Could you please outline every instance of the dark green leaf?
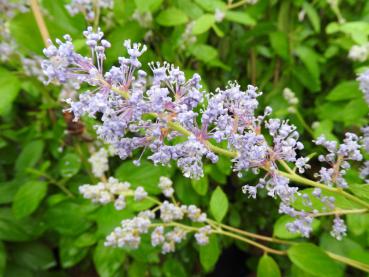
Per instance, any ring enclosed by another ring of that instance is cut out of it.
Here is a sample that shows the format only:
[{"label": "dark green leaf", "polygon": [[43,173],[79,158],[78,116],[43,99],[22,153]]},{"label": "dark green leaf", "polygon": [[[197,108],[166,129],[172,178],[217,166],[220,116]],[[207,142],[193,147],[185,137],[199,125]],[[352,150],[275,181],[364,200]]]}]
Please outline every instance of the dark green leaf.
[{"label": "dark green leaf", "polygon": [[93,256],[93,259],[96,270],[101,277],[109,277],[113,276],[118,270],[122,264],[125,258],[125,254],[123,249],[108,247],[104,246],[104,242],[100,241],[95,249]]},{"label": "dark green leaf", "polygon": [[16,161],[15,168],[16,172],[21,175],[26,173],[26,169],[29,168],[33,167],[41,157],[43,152],[44,146],[44,142],[40,140],[34,140],[36,141],[32,141],[25,145],[25,146],[22,150]]},{"label": "dark green leaf", "polygon": [[59,170],[60,174],[62,177],[66,177],[68,178],[73,176],[79,172],[81,165],[81,160],[79,156],[75,154],[71,153],[68,153],[63,156],[63,157],[59,162]]},{"label": "dark green leaf", "polygon": [[12,211],[16,218],[21,218],[29,215],[33,213],[37,208],[45,196],[47,192],[47,183],[39,181],[29,181],[20,188],[15,195],[14,200],[12,207]]}]

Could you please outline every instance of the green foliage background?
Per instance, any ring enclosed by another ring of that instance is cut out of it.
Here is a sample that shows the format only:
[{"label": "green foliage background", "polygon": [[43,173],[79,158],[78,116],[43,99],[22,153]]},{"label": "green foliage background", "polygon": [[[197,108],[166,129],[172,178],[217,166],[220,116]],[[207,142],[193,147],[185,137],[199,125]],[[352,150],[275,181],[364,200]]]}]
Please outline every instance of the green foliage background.
[{"label": "green foliage background", "polygon": [[[123,211],[117,211],[111,206],[97,206],[83,199],[78,193],[78,185],[98,182],[90,173],[88,143],[84,137],[72,133],[62,113],[64,105],[58,101],[59,88],[44,85],[36,79],[25,75],[18,57],[14,56],[9,62],[1,64],[0,73],[0,276],[193,276],[252,276],[253,272],[263,276],[294,276],[363,276],[362,272],[336,263],[323,253],[322,249],[369,264],[369,215],[350,215],[346,217],[349,229],[348,236],[340,243],[329,236],[331,219],[316,220],[314,235],[309,241],[318,246],[306,243],[291,248],[286,257],[274,257],[265,255],[253,247],[221,237],[212,237],[209,245],[200,248],[190,239],[173,254],[163,256],[145,240],[140,250],[131,251],[103,247],[104,238],[121,220],[148,206],[133,204]],[[115,0],[113,15],[108,21],[104,11],[100,25],[113,47],[107,51],[107,66],[114,64],[119,56],[124,55],[123,40],[129,39],[147,44],[149,49],[141,61],[145,68],[148,61],[168,61],[179,66],[189,74],[197,72],[202,76],[204,87],[211,91],[218,87],[224,87],[229,80],[237,80],[244,88],[248,84],[255,84],[265,93],[260,101],[273,107],[275,116],[287,118],[300,129],[306,148],[306,154],[319,151],[310,141],[322,133],[333,139],[342,139],[344,131],[357,131],[366,123],[369,109],[355,80],[357,74],[367,66],[368,62],[356,63],[349,60],[347,54],[352,45],[368,43],[369,27],[369,1],[341,0],[338,7],[330,5],[324,0],[309,1],[299,0],[259,0],[257,4],[227,9],[227,2],[218,0]],[[242,229],[285,239],[306,240],[287,232],[283,225],[290,219],[278,214],[278,204],[261,195],[258,200],[249,199],[241,193],[241,186],[246,183],[254,184],[257,178],[251,174],[240,179],[231,172],[229,160],[223,158],[215,165],[205,164],[205,177],[198,181],[191,181],[183,177],[175,167],[168,168],[156,167],[145,161],[138,167],[114,157],[110,162],[110,174],[135,186],[143,186],[152,194],[158,194],[156,186],[160,176],[169,176],[174,180],[176,195],[182,203],[198,205],[215,219]],[[66,11],[62,0],[42,0],[42,6],[48,28],[53,39],[68,33],[74,38],[76,48],[86,52],[82,34],[87,25],[82,15],[71,17]],[[16,15],[8,25],[22,55],[42,54],[43,43],[32,13]],[[289,114],[282,92],[285,87],[291,88],[299,98],[299,114]],[[369,188],[361,183],[356,170],[350,170],[349,177],[353,192],[369,201]],[[198,39],[192,44],[185,44],[181,38],[189,21],[194,22],[193,34]],[[131,17],[135,11],[152,14],[153,21],[145,27]],[[226,10],[223,22],[215,22],[215,9]],[[337,199],[338,207],[355,208],[354,204],[344,199]],[[94,139],[91,120],[86,123],[85,136]],[[315,122],[312,134],[303,126],[300,116],[311,126]],[[299,13],[303,10],[306,15],[299,21]]]}]

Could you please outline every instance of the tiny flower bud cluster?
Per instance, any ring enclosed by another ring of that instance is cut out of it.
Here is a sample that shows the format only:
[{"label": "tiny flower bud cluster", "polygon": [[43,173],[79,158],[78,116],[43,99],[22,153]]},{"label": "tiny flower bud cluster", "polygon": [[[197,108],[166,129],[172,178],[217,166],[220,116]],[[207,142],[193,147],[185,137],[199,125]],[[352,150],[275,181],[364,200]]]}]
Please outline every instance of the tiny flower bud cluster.
[{"label": "tiny flower bud cluster", "polygon": [[90,163],[92,167],[92,172],[94,176],[99,178],[104,176],[104,172],[105,172],[109,169],[108,160],[108,153],[106,149],[102,148],[100,148],[100,150],[92,154],[90,158],[88,160]]},{"label": "tiny flower bud cluster", "polygon": [[366,45],[353,45],[349,51],[348,58],[354,61],[356,61],[362,62],[366,61],[369,55],[369,44],[364,44]]},{"label": "tiny flower bud cluster", "polygon": [[298,105],[299,101],[299,100],[296,96],[294,92],[289,88],[285,88],[283,91],[283,96],[286,101],[287,101],[290,106],[288,109],[289,112],[291,113],[295,113],[296,111],[296,106]]},{"label": "tiny flower bud cluster", "polygon": [[114,205],[117,210],[121,210],[125,208],[126,204],[125,198],[128,196],[134,196],[134,200],[138,201],[143,199],[148,195],[142,187],[137,187],[135,191],[130,189],[131,185],[127,182],[120,182],[116,178],[110,177],[107,182],[101,182],[96,185],[88,185],[88,184],[80,186],[79,190],[82,195],[87,199],[91,199],[95,203],[106,204],[114,202]]},{"label": "tiny flower bud cluster", "polygon": [[81,12],[84,16],[85,14],[85,19],[89,21],[93,21],[94,20],[96,15],[95,12],[98,9],[112,9],[114,4],[114,0],[98,0],[100,1],[92,0],[71,0],[70,3],[65,6],[69,13],[73,16]]},{"label": "tiny flower bud cluster", "polygon": [[[179,222],[183,221],[186,222],[206,223],[207,219],[207,215],[194,205],[181,205],[165,201],[156,206],[153,210],[146,210],[141,212],[136,216],[130,219],[126,219],[122,221],[120,226],[115,228],[112,233],[107,236],[105,246],[138,248],[143,234],[151,233],[151,243],[153,247],[160,246],[163,254],[174,252],[177,244],[183,241],[188,233],[195,232],[194,236],[199,244],[203,245],[208,243],[208,237],[212,231],[211,225],[207,225],[197,228]],[[80,187],[80,191],[84,197],[98,203],[105,204],[113,202],[117,210],[125,209],[125,197],[132,196],[138,201],[148,197],[147,193],[143,187],[137,187],[134,193],[130,188],[130,184],[126,182],[122,183],[115,179],[110,177],[107,183],[99,183],[93,186],[89,185],[84,185]],[[172,181],[166,177],[161,177],[159,185],[165,194],[171,187]],[[155,213],[156,209],[161,213],[158,217]],[[173,196],[171,192],[170,196]]]}]

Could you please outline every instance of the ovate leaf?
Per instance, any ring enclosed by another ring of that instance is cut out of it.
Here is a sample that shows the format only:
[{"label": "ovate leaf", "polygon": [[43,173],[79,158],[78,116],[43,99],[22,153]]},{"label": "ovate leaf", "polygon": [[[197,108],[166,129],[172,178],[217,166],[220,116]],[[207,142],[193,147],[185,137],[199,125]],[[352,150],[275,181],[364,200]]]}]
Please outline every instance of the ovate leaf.
[{"label": "ovate leaf", "polygon": [[331,90],[326,98],[327,100],[334,101],[348,100],[350,99],[359,98],[363,95],[358,86],[358,82],[354,81],[346,81],[342,82],[336,86]]},{"label": "ovate leaf", "polygon": [[12,104],[16,98],[19,92],[20,88],[20,83],[17,77],[9,71],[3,68],[0,68],[0,95],[1,99],[0,104],[0,116],[2,116],[6,114],[11,110],[12,106]]},{"label": "ovate leaf", "polygon": [[281,275],[280,269],[279,268],[277,264],[272,257],[269,256],[265,254],[260,258],[257,269],[257,277],[280,277]]},{"label": "ovate leaf", "polygon": [[213,193],[211,197],[210,204],[210,210],[215,219],[219,222],[222,221],[228,210],[229,205],[227,196],[225,194],[222,189],[218,186]]},{"label": "ovate leaf", "polygon": [[63,157],[59,162],[59,171],[61,176],[64,177],[71,177],[78,173],[79,169],[80,171],[81,164],[81,160],[79,156],[75,154],[71,153],[68,153],[63,156]]},{"label": "ovate leaf", "polygon": [[22,150],[16,161],[15,168],[16,172],[19,174],[24,174],[26,169],[29,168],[33,167],[41,157],[44,147],[44,142],[40,140],[34,140],[36,141],[32,141],[25,145],[25,146]]},{"label": "ovate leaf", "polygon": [[16,218],[21,218],[29,215],[33,213],[37,208],[42,200],[45,196],[47,192],[47,183],[40,181],[29,181],[21,187],[19,189],[14,197],[14,201],[12,207],[12,211]]},{"label": "ovate leaf", "polygon": [[93,259],[96,270],[101,277],[107,277],[114,276],[117,272],[119,268],[122,264],[125,258],[125,254],[123,249],[117,248],[108,247],[104,246],[104,242],[100,241],[95,249],[93,256]]},{"label": "ovate leaf", "polygon": [[192,32],[194,35],[198,35],[203,33],[207,31],[214,25],[215,21],[215,16],[212,14],[204,14],[196,20],[195,20]]},{"label": "ovate leaf", "polygon": [[288,251],[288,256],[292,262],[294,264],[301,269],[306,272],[318,277],[337,277],[342,276],[343,273],[341,267],[328,256],[322,249],[317,246],[310,243],[302,243],[291,246]]},{"label": "ovate leaf", "polygon": [[180,10],[176,8],[172,7],[167,9],[163,11],[157,16],[156,21],[159,25],[170,27],[171,26],[175,26],[185,24],[188,20],[188,18],[186,14]]},{"label": "ovate leaf", "polygon": [[137,8],[140,12],[153,12],[157,10],[160,6],[162,4],[163,0],[134,0],[135,3]]},{"label": "ovate leaf", "polygon": [[205,270],[206,271],[210,271],[215,265],[220,255],[221,251],[221,250],[218,239],[215,235],[211,235],[209,239],[209,243],[200,247],[199,249],[200,253],[200,260],[201,264]]},{"label": "ovate leaf", "polygon": [[227,11],[225,14],[225,19],[238,23],[243,24],[247,26],[254,26],[256,23],[255,19],[252,18],[247,12],[243,11],[244,12],[231,11]]}]

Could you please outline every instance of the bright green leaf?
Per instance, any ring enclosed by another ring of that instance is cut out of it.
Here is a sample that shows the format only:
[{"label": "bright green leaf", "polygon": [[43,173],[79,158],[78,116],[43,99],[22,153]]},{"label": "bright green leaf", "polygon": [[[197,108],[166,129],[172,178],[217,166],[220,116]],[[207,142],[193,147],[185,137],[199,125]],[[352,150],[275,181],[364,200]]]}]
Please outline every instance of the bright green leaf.
[{"label": "bright green leaf", "polygon": [[280,56],[282,58],[286,60],[290,59],[289,58],[289,51],[288,38],[286,34],[287,33],[281,32],[272,32],[274,33],[270,33],[269,37],[271,45],[276,54]]},{"label": "bright green leaf", "polygon": [[137,8],[140,12],[153,12],[157,10],[161,5],[163,1],[164,0],[134,0],[135,3]]},{"label": "bright green leaf", "polygon": [[219,222],[222,221],[228,210],[229,202],[228,204],[228,199],[226,195],[220,187],[218,186],[212,194],[210,202],[210,210],[215,219]]},{"label": "bright green leaf", "polygon": [[307,2],[304,2],[303,7],[303,8],[307,15],[315,31],[315,32],[319,33],[320,31],[320,18],[317,12],[313,6],[313,5]]},{"label": "bright green leaf", "polygon": [[208,190],[208,186],[209,180],[208,182],[208,178],[205,174],[205,176],[197,180],[193,179],[191,179],[191,183],[194,190],[200,195],[206,195],[206,194]]},{"label": "bright green leaf", "polygon": [[211,14],[204,14],[196,20],[195,20],[192,32],[194,35],[198,35],[203,33],[207,31],[214,25],[215,21],[215,16]]},{"label": "bright green leaf", "polygon": [[200,262],[203,267],[207,272],[211,270],[215,265],[218,260],[219,256],[220,256],[221,250],[218,239],[215,235],[211,235],[209,239],[209,243],[201,246],[199,247],[200,255]]},{"label": "bright green leaf", "polygon": [[0,104],[0,116],[2,116],[6,114],[11,110],[12,106],[12,105],[18,94],[20,90],[20,83],[17,77],[9,71],[4,69],[5,68],[0,68],[0,89],[1,87],[0,94],[1,99]]},{"label": "bright green leaf", "polygon": [[180,10],[176,8],[172,7],[165,10],[161,12],[160,13],[156,18],[156,22],[160,25],[168,27],[180,25],[185,24],[188,20],[188,18],[186,14]]},{"label": "bright green leaf", "polygon": [[281,273],[279,268],[277,264],[272,257],[271,257],[267,255],[263,255],[260,259],[258,264],[257,271],[257,277],[277,277],[281,276]]},{"label": "bright green leaf", "polygon": [[347,100],[357,98],[361,98],[363,95],[361,91],[359,89],[358,82],[356,81],[344,81],[339,84],[332,89],[327,96],[326,99],[332,101],[336,101]]},{"label": "bright green leaf", "polygon": [[310,243],[300,243],[294,245],[288,249],[288,256],[293,263],[294,264],[304,271],[318,277],[338,277],[343,275],[341,267],[335,262],[320,248]]},{"label": "bright green leaf", "polygon": [[255,19],[252,18],[247,12],[243,11],[244,12],[232,11],[229,10],[225,12],[225,19],[238,23],[243,24],[247,26],[254,26],[256,23]]}]

